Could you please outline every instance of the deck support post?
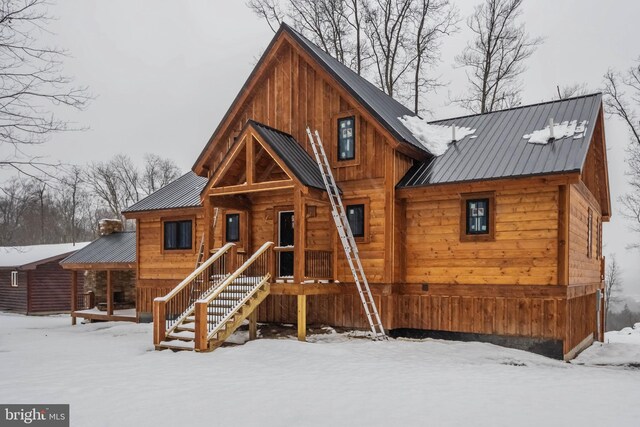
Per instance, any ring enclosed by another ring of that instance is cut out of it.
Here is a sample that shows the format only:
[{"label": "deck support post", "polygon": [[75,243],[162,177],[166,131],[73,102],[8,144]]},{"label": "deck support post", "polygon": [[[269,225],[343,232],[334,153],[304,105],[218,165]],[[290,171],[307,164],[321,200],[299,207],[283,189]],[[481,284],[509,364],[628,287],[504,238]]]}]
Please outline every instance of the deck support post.
[{"label": "deck support post", "polygon": [[195,304],[195,308],[194,312],[195,316],[195,324],[194,328],[195,332],[195,351],[206,351],[208,348],[207,312],[208,308],[208,304],[204,302],[197,301]]},{"label": "deck support post", "polygon": [[297,295],[297,304],[298,314],[297,318],[298,332],[298,341],[306,341],[306,295]]},{"label": "deck support post", "polygon": [[299,284],[304,281],[305,271],[305,253],[306,231],[306,211],[305,198],[300,188],[296,188],[294,191],[294,219],[295,223],[294,242],[294,275],[293,279],[294,283]]},{"label": "deck support post", "polygon": [[238,254],[237,247],[235,244],[228,250],[229,256],[229,273],[232,273],[236,271],[240,265],[240,263],[238,263]]},{"label": "deck support post", "polygon": [[114,315],[113,314],[113,293],[112,274],[111,270],[107,270],[107,285],[106,283],[107,289],[107,314],[110,316]]},{"label": "deck support post", "polygon": [[257,310],[258,308],[256,307],[253,312],[249,315],[249,340],[255,340],[257,337]]},{"label": "deck support post", "polygon": [[155,299],[153,302],[153,331],[154,345],[158,345],[165,339],[166,335],[166,301],[159,299]]},{"label": "deck support post", "polygon": [[77,271],[72,269],[71,274],[71,303],[70,308],[71,324],[76,326],[76,318],[73,313],[77,310],[77,283],[78,285],[77,276]]}]

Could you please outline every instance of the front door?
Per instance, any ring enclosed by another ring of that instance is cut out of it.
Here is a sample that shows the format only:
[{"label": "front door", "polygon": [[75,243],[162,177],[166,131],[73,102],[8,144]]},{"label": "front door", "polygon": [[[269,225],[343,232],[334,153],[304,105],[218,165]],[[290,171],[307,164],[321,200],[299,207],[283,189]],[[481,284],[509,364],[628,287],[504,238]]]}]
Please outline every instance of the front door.
[{"label": "front door", "polygon": [[[290,247],[292,250],[294,243],[294,211],[279,211],[278,225],[278,245],[282,248]],[[278,270],[279,277],[292,277],[294,269],[294,254],[293,250],[280,251]]]}]

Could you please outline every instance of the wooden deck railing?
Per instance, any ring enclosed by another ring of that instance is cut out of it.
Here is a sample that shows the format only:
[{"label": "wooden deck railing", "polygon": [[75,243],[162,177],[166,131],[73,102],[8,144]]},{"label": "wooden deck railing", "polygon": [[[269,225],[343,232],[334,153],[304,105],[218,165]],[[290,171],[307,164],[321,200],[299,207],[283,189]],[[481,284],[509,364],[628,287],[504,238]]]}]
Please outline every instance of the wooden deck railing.
[{"label": "wooden deck railing", "polygon": [[154,341],[156,345],[165,339],[167,334],[172,332],[182,319],[192,313],[196,301],[207,295],[223,282],[235,268],[237,257],[235,243],[227,243],[165,296],[154,299],[153,307],[154,329]]},{"label": "wooden deck railing", "polygon": [[305,250],[305,279],[312,279],[329,280],[333,278],[333,252],[326,250]]}]

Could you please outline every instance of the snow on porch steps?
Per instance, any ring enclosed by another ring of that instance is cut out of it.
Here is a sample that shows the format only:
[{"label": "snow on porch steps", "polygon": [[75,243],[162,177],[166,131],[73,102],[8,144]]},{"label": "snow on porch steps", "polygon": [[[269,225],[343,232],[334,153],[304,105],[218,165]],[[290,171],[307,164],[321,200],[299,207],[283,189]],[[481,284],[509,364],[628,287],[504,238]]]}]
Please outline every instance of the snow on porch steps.
[{"label": "snow on porch steps", "polygon": [[163,347],[168,349],[181,350],[194,350],[194,342],[192,341],[189,342],[177,340],[174,340],[170,341],[162,341],[159,346],[159,347]]}]

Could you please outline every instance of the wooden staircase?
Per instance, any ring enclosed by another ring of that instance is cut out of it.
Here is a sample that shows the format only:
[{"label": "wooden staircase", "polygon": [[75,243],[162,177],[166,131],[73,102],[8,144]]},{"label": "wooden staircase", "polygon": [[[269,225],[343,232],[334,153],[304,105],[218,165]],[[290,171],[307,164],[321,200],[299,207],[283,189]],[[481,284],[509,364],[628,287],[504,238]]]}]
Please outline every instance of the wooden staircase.
[{"label": "wooden staircase", "polygon": [[[250,336],[255,335],[255,315],[251,316],[263,300],[268,296],[270,287],[269,281],[270,249],[274,243],[267,242],[241,266],[233,271],[220,274],[221,265],[214,268],[219,274],[210,275],[211,266],[222,264],[222,269],[233,270],[233,261],[236,257],[235,251],[223,248],[211,258],[217,258],[212,263],[209,259],[169,294],[154,301],[154,343],[157,350],[167,349],[178,350],[212,351],[224,343],[227,338],[250,316]],[[190,302],[178,316],[175,307],[170,307],[173,300],[178,294],[188,292]],[[196,291],[198,298],[194,302],[194,285],[205,281],[210,284],[203,292]]]}]

